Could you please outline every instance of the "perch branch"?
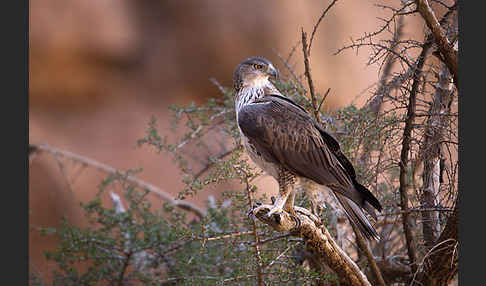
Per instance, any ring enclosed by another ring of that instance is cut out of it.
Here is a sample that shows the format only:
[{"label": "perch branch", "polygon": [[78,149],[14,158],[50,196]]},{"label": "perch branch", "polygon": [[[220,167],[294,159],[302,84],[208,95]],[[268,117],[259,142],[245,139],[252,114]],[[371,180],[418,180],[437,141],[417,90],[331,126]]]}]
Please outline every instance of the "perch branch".
[{"label": "perch branch", "polygon": [[269,225],[278,231],[287,231],[296,236],[302,237],[308,250],[314,253],[334,271],[339,277],[340,281],[348,285],[357,286],[372,286],[365,276],[355,263],[346,254],[338,245],[327,230],[321,224],[319,219],[313,215],[306,209],[298,207],[294,207],[297,215],[297,219],[293,217],[285,211],[279,214],[275,214],[268,218],[266,214],[271,209],[272,205],[261,205],[258,212],[253,214],[261,221]]}]

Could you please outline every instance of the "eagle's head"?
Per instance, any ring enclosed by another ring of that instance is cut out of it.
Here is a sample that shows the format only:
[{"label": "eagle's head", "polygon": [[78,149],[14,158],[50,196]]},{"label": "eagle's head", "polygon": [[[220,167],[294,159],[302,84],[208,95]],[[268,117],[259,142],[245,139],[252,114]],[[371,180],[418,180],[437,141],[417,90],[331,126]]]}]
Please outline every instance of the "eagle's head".
[{"label": "eagle's head", "polygon": [[277,71],[270,61],[264,58],[260,57],[253,57],[245,60],[240,63],[236,68],[234,72],[233,82],[235,90],[238,90],[244,87],[249,86],[257,87],[262,87],[268,84],[268,79],[272,78],[276,79],[278,75]]}]

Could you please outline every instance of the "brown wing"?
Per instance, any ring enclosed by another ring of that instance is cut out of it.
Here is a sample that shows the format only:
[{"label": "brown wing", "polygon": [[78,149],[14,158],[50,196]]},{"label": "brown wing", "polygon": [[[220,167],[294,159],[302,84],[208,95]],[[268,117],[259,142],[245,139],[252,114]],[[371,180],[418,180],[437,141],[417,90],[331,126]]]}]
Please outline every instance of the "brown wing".
[{"label": "brown wing", "polygon": [[356,176],[353,166],[341,151],[338,142],[330,135],[302,108],[289,99],[279,95],[267,95],[252,104],[242,107],[238,113],[238,123],[241,130],[248,139],[249,143],[262,155],[265,160],[281,165],[300,176],[308,178],[320,184],[325,185],[333,190],[351,222],[356,225],[366,237],[378,239],[379,237],[361,209],[365,209],[376,219],[373,207],[381,211],[382,207],[372,193],[356,181]]},{"label": "brown wing", "polygon": [[[326,185],[335,191],[349,198],[361,207],[364,203],[361,195],[354,187],[353,181],[354,173],[350,174],[327,144],[312,118],[302,108],[282,96],[267,95],[253,104],[243,107],[238,114],[238,123],[242,131],[249,141],[266,160],[282,165],[289,170],[301,176],[311,179],[320,184]],[[331,143],[331,148],[340,148],[334,139],[335,146]]]}]

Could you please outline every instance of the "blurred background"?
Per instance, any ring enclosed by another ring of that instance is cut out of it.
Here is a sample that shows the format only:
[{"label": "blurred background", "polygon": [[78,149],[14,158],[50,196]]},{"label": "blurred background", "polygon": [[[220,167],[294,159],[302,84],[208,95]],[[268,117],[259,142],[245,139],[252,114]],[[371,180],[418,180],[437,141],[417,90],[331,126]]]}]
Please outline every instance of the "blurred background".
[{"label": "blurred background", "polygon": [[[136,140],[142,138],[152,115],[157,117],[160,134],[170,134],[168,105],[176,104],[202,103],[211,97],[222,97],[220,91],[209,79],[214,78],[225,87],[231,87],[233,70],[241,60],[256,55],[268,58],[285,74],[284,66],[277,54],[285,58],[300,41],[302,27],[310,35],[314,25],[330,1],[161,1],[140,0],[124,1],[113,0],[95,1],[73,0],[31,0],[30,5],[30,78],[29,140],[33,145],[42,143],[88,157],[118,169],[143,168],[139,178],[151,183],[174,195],[180,191],[183,185],[180,174],[170,157],[158,154],[149,148],[135,148]],[[331,88],[324,107],[329,110],[355,102],[359,107],[371,95],[373,84],[379,80],[379,66],[366,66],[370,52],[364,48],[357,53],[350,50],[338,55],[333,55],[338,49],[369,32],[377,30],[389,11],[375,6],[379,1],[346,0],[337,2],[320,25],[312,45],[311,65],[316,91],[322,93]],[[62,165],[52,156],[40,155],[30,163],[29,173],[30,237],[30,269],[46,276],[48,267],[42,251],[54,247],[56,242],[48,237],[41,236],[33,229],[40,226],[57,227],[63,216],[80,225],[85,223],[79,203],[93,198],[98,191],[97,186],[105,175],[98,172],[83,171],[79,176],[64,176],[62,172],[75,170],[76,166],[67,164]],[[422,39],[423,23],[417,18],[416,22],[406,22],[404,37]],[[298,75],[303,73],[302,47],[298,45],[290,63]],[[203,208],[208,195],[217,194],[219,190],[211,190],[189,200]]]}]

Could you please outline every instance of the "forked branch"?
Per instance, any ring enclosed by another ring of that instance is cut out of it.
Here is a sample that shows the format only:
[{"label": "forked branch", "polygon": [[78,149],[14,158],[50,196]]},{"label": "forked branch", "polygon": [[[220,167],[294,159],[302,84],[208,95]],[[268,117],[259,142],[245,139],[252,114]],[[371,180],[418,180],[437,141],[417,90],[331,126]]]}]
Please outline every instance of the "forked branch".
[{"label": "forked branch", "polygon": [[270,217],[266,217],[266,213],[273,207],[270,205],[261,205],[258,212],[254,214],[259,220],[269,225],[278,231],[287,231],[296,236],[303,238],[308,251],[314,253],[336,273],[342,283],[354,286],[371,286],[369,281],[352,259],[350,259],[334,240],[326,228],[320,223],[320,219],[316,217],[306,209],[294,206],[297,215],[297,219],[293,217],[285,211],[279,214],[275,214]]},{"label": "forked branch", "polygon": [[417,9],[425,21],[426,24],[431,31],[434,37],[434,39],[443,58],[443,60],[452,75],[454,80],[454,84],[458,87],[459,82],[458,73],[458,55],[453,46],[449,41],[445,34],[441,31],[441,26],[430,6],[427,0],[415,0],[417,7]]}]

